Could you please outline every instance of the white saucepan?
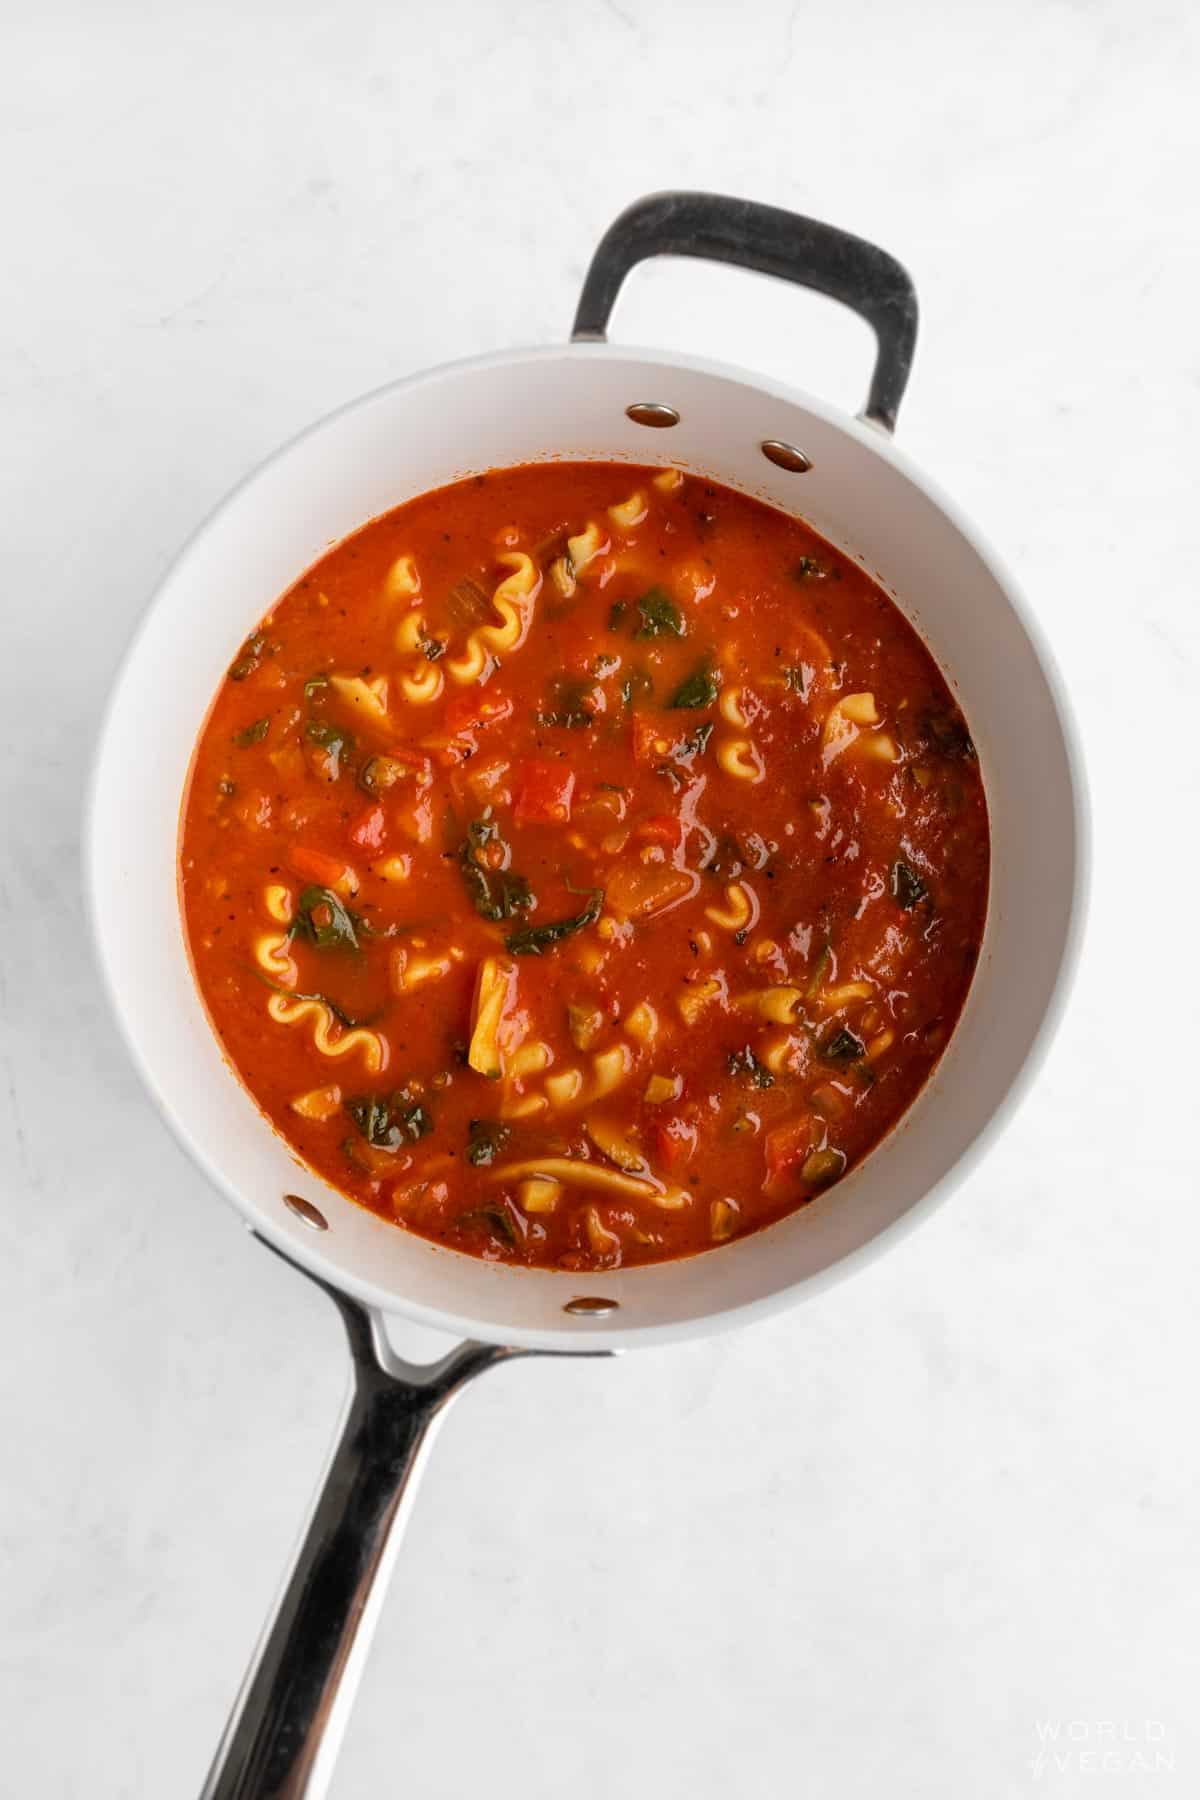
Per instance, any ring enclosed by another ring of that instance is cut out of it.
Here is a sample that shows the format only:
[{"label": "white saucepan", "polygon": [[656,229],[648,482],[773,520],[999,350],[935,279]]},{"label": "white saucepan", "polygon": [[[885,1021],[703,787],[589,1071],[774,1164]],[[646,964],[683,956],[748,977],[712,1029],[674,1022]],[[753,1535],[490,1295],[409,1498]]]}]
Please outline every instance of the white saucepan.
[{"label": "white saucepan", "polygon": [[[1012,1113],[1059,1014],[1080,931],[1085,861],[1084,790],[1061,685],[1011,577],[952,502],[890,442],[916,339],[916,299],[906,273],[886,253],[829,227],[770,208],[705,194],[660,194],[634,204],[605,235],[588,273],[571,344],[476,358],[392,383],[316,424],[251,475],[198,531],[161,584],[122,667],[101,732],[87,818],[87,863],[98,952],[120,1023],[145,1082],[180,1140],[263,1241],[325,1285],[343,1309],[357,1377],[341,1440],[295,1568],[249,1675],[204,1793],[214,1797],[315,1795],[324,1786],[353,1684],[345,1678],[367,1643],[370,1608],[420,1452],[445,1401],[472,1374],[513,1351],[605,1352],[742,1325],[793,1303],[896,1237],[961,1180]],[[984,773],[992,834],[991,891],[983,951],[962,1018],[933,1078],[895,1131],[834,1190],[770,1228],[693,1259],[595,1276],[494,1266],[407,1234],[359,1207],[295,1161],[226,1064],[197,997],[183,939],[175,876],[180,803],[194,742],[214,691],[252,623],[330,543],[411,497],[477,471],[550,457],[675,463],[798,514],[883,583],[939,662],[967,718]],[[623,278],[638,260],[660,253],[726,260],[815,288],[853,307],[874,327],[879,349],[867,408],[857,420],[786,386],[696,358],[608,346],[604,328]],[[382,1336],[387,1311],[470,1340],[443,1364],[419,1370],[397,1362]]]}]

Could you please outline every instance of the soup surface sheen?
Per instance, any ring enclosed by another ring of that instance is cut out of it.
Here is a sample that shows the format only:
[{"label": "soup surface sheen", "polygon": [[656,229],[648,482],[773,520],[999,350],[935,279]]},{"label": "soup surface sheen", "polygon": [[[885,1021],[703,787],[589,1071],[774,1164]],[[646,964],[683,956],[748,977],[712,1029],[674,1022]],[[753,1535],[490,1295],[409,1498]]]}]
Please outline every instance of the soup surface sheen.
[{"label": "soup surface sheen", "polygon": [[354,1199],[407,1229],[481,1257],[581,1271],[663,1260],[722,1244],[793,1211],[830,1186],[894,1125],[928,1077],[960,1013],[984,932],[989,852],[985,797],[968,729],[928,651],[880,587],[799,521],[722,487],[673,471],[586,462],[499,470],[414,499],[334,547],[273,608],[235,657],[195,751],[181,835],[181,894],[196,977],[214,1027],[246,1087],[301,1159]]}]

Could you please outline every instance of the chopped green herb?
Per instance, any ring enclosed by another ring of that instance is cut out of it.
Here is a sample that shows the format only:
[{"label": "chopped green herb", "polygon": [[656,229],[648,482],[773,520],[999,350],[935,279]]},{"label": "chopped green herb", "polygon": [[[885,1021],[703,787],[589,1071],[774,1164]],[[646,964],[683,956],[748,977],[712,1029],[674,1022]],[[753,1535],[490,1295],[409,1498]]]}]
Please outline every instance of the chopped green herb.
[{"label": "chopped green herb", "polygon": [[332,890],[314,885],[303,890],[297,904],[297,916],[291,928],[292,932],[303,937],[317,948],[343,948],[355,950],[359,948],[357,930],[362,925]]},{"label": "chopped green herb", "polygon": [[434,1130],[433,1120],[421,1104],[414,1102],[408,1089],[400,1089],[388,1096],[371,1095],[348,1098],[344,1104],[357,1129],[366,1142],[375,1148],[394,1152],[406,1144],[418,1141]]},{"label": "chopped green herb", "polygon": [[695,758],[704,754],[715,727],[712,722],[705,722],[673,749],[674,761],[689,763]]},{"label": "chopped green herb", "polygon": [[432,663],[437,661],[445,654],[446,645],[441,639],[422,633],[419,639],[421,650],[428,661]]},{"label": "chopped green herb", "polygon": [[643,621],[634,634],[636,639],[652,638],[664,635],[686,636],[686,626],[681,613],[665,589],[656,585],[636,602]]},{"label": "chopped green herb", "polygon": [[249,747],[260,743],[267,735],[270,725],[270,717],[263,717],[256,720],[243,730],[236,733],[233,740],[238,747]]},{"label": "chopped green herb", "polygon": [[835,1065],[846,1065],[861,1059],[865,1054],[865,1044],[851,1031],[845,1027],[839,1027],[821,1048],[820,1053],[824,1060]]},{"label": "chopped green herb", "polygon": [[719,685],[710,663],[704,662],[691,673],[676,690],[668,704],[671,709],[695,710],[709,706],[717,700]]},{"label": "chopped green herb", "polygon": [[318,692],[328,688],[330,684],[329,675],[320,673],[309,678],[304,685],[304,696],[311,701]]},{"label": "chopped green herb", "polygon": [[593,923],[599,918],[604,902],[604,889],[598,888],[592,891],[588,905],[578,914],[568,919],[534,926],[528,926],[506,938],[506,946],[514,955],[538,955]]},{"label": "chopped green herb", "polygon": [[459,865],[471,902],[482,917],[494,922],[506,920],[536,905],[535,895],[524,877],[503,869],[491,870],[479,862],[479,852],[487,845],[500,842],[498,828],[493,820],[485,817],[468,825],[467,838],[458,850]]},{"label": "chopped green herb", "polygon": [[904,910],[912,910],[928,897],[928,888],[923,879],[905,862],[898,860],[891,868],[891,892],[893,897]]},{"label": "chopped green herb", "polygon": [[768,1089],[775,1084],[775,1076],[758,1060],[749,1044],[727,1055],[727,1066],[731,1075],[744,1076],[752,1086],[761,1089]]},{"label": "chopped green herb", "polygon": [[652,695],[653,687],[652,679],[645,670],[633,670],[627,676],[621,687],[622,699],[627,707],[631,706],[635,699],[648,698]]},{"label": "chopped green herb", "polygon": [[790,665],[782,668],[781,673],[788,689],[796,693],[802,698],[806,695],[809,683],[809,671],[802,665]]},{"label": "chopped green herb", "polygon": [[486,1166],[492,1163],[497,1153],[505,1147],[511,1135],[511,1127],[498,1121],[472,1119],[469,1123],[469,1138],[466,1154],[467,1160],[474,1166]]},{"label": "chopped green herb", "polygon": [[619,657],[602,654],[594,658],[590,666],[591,672],[598,680],[605,679],[620,667]]}]

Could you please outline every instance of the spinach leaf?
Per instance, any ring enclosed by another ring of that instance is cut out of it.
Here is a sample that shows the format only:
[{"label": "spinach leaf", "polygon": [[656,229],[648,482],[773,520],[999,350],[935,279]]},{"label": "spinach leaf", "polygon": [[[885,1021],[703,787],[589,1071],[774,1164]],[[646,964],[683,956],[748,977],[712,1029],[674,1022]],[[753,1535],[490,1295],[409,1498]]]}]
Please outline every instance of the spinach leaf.
[{"label": "spinach leaf", "polygon": [[664,588],[656,585],[636,602],[643,621],[634,634],[636,639],[644,639],[665,635],[686,636],[686,626],[680,611]]},{"label": "spinach leaf", "polygon": [[781,671],[786,687],[791,691],[797,693],[802,699],[805,695],[808,687],[808,672],[803,665],[784,666]]},{"label": "spinach leaf", "polygon": [[394,1152],[406,1144],[416,1142],[434,1130],[433,1120],[422,1104],[414,1102],[410,1090],[402,1088],[388,1096],[370,1095],[347,1098],[344,1105],[361,1136],[375,1148]]},{"label": "spinach leaf", "polygon": [[455,1221],[458,1226],[483,1229],[500,1238],[510,1246],[515,1247],[517,1240],[512,1220],[506,1211],[499,1207],[491,1206],[482,1206],[462,1213]]},{"label": "spinach leaf", "polygon": [[249,747],[260,743],[267,735],[270,725],[270,717],[263,717],[256,720],[246,728],[234,734],[234,743],[240,747]]},{"label": "spinach leaf", "polygon": [[353,749],[353,737],[335,725],[324,720],[310,719],[305,724],[305,737],[324,750],[331,766],[334,780],[340,775],[343,763],[351,756]]},{"label": "spinach leaf", "polygon": [[317,948],[344,948],[354,950],[359,949],[357,929],[361,924],[345,905],[338,895],[328,888],[314,885],[303,890],[297,904],[297,917],[292,927],[292,932],[303,937]]},{"label": "spinach leaf", "polygon": [[768,1089],[774,1085],[775,1077],[758,1059],[748,1044],[726,1056],[729,1073],[736,1076],[745,1076],[751,1086],[761,1089]]},{"label": "spinach leaf", "polygon": [[469,1138],[466,1154],[467,1159],[473,1166],[486,1166],[492,1163],[497,1153],[505,1147],[511,1135],[511,1127],[498,1121],[472,1119],[469,1123]]},{"label": "spinach leaf", "polygon": [[228,671],[229,679],[238,682],[244,680],[258,668],[264,654],[268,648],[265,633],[257,629],[244,643],[237,658]]},{"label": "spinach leaf", "polygon": [[975,760],[976,751],[961,715],[955,711],[928,709],[921,715],[919,727],[923,741],[937,753],[950,760]]},{"label": "spinach leaf", "polygon": [[843,1066],[857,1061],[865,1056],[865,1044],[851,1031],[846,1026],[837,1029],[821,1048],[820,1053],[824,1060],[835,1065]]},{"label": "spinach leaf", "polygon": [[928,897],[928,888],[923,879],[904,861],[899,860],[892,866],[890,884],[892,896],[903,909],[912,910]]},{"label": "spinach leaf", "polygon": [[550,710],[539,713],[538,724],[545,726],[573,729],[590,727],[595,721],[594,683],[560,678],[554,685],[554,700]]},{"label": "spinach leaf", "polygon": [[706,707],[714,703],[718,696],[719,685],[710,663],[704,662],[693,671],[676,690],[668,704],[671,709],[682,709],[693,710]]},{"label": "spinach leaf", "polygon": [[828,568],[817,559],[807,556],[802,556],[792,569],[792,577],[796,582],[801,583],[815,579],[826,579],[829,574]]},{"label": "spinach leaf", "polygon": [[466,839],[458,850],[459,867],[472,904],[482,917],[494,922],[507,920],[519,912],[531,909],[537,902],[527,879],[510,871],[489,869],[479,861],[479,852],[487,845],[500,842],[498,829],[494,821],[485,817],[469,824]]},{"label": "spinach leaf", "polygon": [[589,903],[579,914],[565,920],[526,927],[506,938],[506,946],[515,955],[538,955],[599,919],[604,901],[604,889],[598,888],[591,892]]}]

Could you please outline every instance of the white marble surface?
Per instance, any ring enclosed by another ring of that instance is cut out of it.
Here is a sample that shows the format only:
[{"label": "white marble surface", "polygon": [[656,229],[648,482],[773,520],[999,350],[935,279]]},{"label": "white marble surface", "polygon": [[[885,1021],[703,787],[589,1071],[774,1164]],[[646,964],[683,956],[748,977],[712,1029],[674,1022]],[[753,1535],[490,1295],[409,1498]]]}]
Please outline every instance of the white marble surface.
[{"label": "white marble surface", "polygon": [[[1103,1782],[1123,1794],[1200,1791],[1195,1269],[1200,1246],[1194,1076],[1196,851],[1173,833],[1197,808],[1197,176],[1200,34],[1190,5],[711,5],[444,2],[435,9],[234,0],[154,9],[128,4],[3,7],[0,301],[3,855],[0,859],[2,1290],[3,1792],[56,1800],[194,1795],[301,1518],[338,1410],[346,1367],[331,1307],[251,1243],[157,1124],[113,1033],[90,961],[76,876],[80,789],[104,691],[130,627],[178,543],[231,483],[283,438],[348,395],[435,360],[562,335],[595,238],[627,200],[656,185],[710,186],[796,206],[875,237],[910,264],[924,300],[924,339],[900,434],[1004,549],[1033,597],[1073,689],[1091,763],[1097,833],[1095,905],[1077,999],[1042,1081],[1003,1144],[948,1209],[857,1280],[755,1332],[603,1365],[513,1367],[467,1395],[448,1423],[419,1501],[336,1777],[333,1796],[837,1796],[1085,1795]],[[734,273],[671,265],[634,278],[614,335],[748,361],[856,405],[867,374],[866,333],[819,302]],[[1037,1772],[1039,1722],[1063,1728]]]}]

